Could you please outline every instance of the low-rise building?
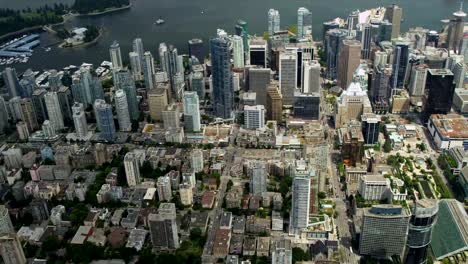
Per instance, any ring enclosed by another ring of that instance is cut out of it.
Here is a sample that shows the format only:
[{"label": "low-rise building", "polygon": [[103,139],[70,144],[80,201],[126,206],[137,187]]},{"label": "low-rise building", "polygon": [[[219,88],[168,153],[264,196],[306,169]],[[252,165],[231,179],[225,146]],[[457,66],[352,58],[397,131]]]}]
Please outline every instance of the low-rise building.
[{"label": "low-rise building", "polygon": [[243,255],[246,256],[251,256],[255,255],[256,249],[256,241],[257,243],[256,237],[252,237],[248,236],[244,238],[243,249]]},{"label": "low-rise building", "polygon": [[428,123],[428,128],[429,132],[432,137],[435,144],[437,148],[442,149],[448,149],[453,148],[458,146],[467,149],[468,147],[468,120],[464,117],[458,114],[449,114],[445,115],[439,114],[434,114],[430,116]]},{"label": "low-rise building", "polygon": [[257,244],[256,253],[258,257],[264,256],[268,257],[269,256],[270,242],[270,237],[258,237],[257,240]]},{"label": "low-rise building", "polygon": [[142,249],[145,243],[147,235],[148,235],[148,231],[144,229],[132,229],[129,236],[126,244],[126,248],[133,248],[139,251]]},{"label": "low-rise building", "polygon": [[127,213],[126,217],[122,218],[120,222],[121,226],[126,228],[131,229],[136,227],[139,219],[140,209],[136,208],[127,208]]},{"label": "low-rise building", "polygon": [[224,257],[228,255],[229,253],[229,249],[231,237],[231,232],[230,230],[222,229],[218,229],[215,234],[215,237],[213,245],[213,255],[216,257]]}]

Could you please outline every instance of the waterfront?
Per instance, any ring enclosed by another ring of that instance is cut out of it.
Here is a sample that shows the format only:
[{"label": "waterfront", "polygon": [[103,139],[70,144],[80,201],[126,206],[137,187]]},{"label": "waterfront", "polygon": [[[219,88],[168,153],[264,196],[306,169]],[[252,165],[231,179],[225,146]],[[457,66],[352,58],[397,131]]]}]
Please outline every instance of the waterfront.
[{"label": "waterfront", "polygon": [[[109,57],[108,48],[114,39],[119,41],[125,60],[131,47],[131,41],[136,37],[143,38],[145,49],[150,51],[157,57],[157,47],[160,42],[167,42],[175,45],[183,53],[187,52],[187,40],[197,37],[204,40],[206,51],[208,39],[214,35],[217,28],[222,28],[233,34],[236,19],[243,19],[249,23],[249,32],[261,35],[267,28],[267,12],[269,8],[278,9],[281,15],[281,24],[283,28],[296,22],[297,8],[303,6],[312,11],[314,36],[319,37],[321,33],[321,23],[336,17],[346,17],[349,12],[357,8],[364,9],[396,3],[404,8],[402,31],[414,26],[422,26],[430,29],[439,30],[441,26],[440,20],[451,16],[452,12],[458,9],[459,1],[455,0],[421,0],[415,1],[393,0],[358,0],[354,1],[342,0],[315,1],[297,0],[293,1],[267,0],[260,1],[244,0],[233,1],[225,0],[195,0],[191,1],[157,0],[135,0],[131,9],[93,17],[76,17],[67,22],[68,26],[84,26],[89,24],[106,28],[97,44],[90,47],[71,49],[61,49],[54,46],[50,52],[46,52],[42,49],[36,49],[28,63],[13,65],[21,72],[30,67],[36,70],[47,68],[62,68],[71,64],[77,65],[86,62],[98,64]],[[34,7],[45,4],[53,4],[54,2],[71,3],[71,0],[42,0],[38,1],[24,0],[0,0],[0,6],[11,8],[24,8],[28,6]],[[57,42],[56,38],[44,32],[41,36],[41,44],[46,45]],[[155,25],[155,21],[161,17],[167,21],[164,25]]]}]

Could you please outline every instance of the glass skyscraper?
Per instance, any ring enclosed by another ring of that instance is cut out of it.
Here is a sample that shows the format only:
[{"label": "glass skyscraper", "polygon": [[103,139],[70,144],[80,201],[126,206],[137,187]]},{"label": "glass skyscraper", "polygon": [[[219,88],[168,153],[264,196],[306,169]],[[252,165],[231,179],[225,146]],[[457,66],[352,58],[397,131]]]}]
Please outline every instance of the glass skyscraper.
[{"label": "glass skyscraper", "polygon": [[101,133],[101,138],[108,141],[113,141],[115,137],[115,128],[112,111],[112,106],[108,104],[103,100],[99,99],[95,101],[94,106],[94,110],[98,127]]},{"label": "glass skyscraper", "polygon": [[116,78],[115,82],[114,82],[117,89],[122,89],[125,93],[127,98],[128,106],[128,110],[130,114],[130,118],[133,120],[137,120],[139,116],[140,113],[139,113],[137,97],[135,82],[130,72],[126,70],[121,70],[115,74]]}]

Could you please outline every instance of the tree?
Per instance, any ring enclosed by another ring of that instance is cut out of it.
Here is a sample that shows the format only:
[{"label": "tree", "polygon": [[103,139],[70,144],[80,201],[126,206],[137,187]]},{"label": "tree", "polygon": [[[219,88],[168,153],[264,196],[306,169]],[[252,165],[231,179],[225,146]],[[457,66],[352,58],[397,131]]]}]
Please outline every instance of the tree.
[{"label": "tree", "polygon": [[304,251],[301,248],[295,247],[292,250],[292,263],[295,263],[299,261],[305,261],[310,260],[310,255],[309,253]]},{"label": "tree", "polygon": [[324,192],[319,192],[318,194],[318,198],[321,199],[325,199],[326,197],[326,193]]},{"label": "tree", "polygon": [[86,218],[89,212],[89,209],[83,204],[77,204],[73,209],[70,215],[70,219],[74,225],[81,225]]},{"label": "tree", "polygon": [[391,151],[392,149],[391,145],[389,141],[390,140],[385,140],[385,142],[383,146],[383,151],[387,153]]}]

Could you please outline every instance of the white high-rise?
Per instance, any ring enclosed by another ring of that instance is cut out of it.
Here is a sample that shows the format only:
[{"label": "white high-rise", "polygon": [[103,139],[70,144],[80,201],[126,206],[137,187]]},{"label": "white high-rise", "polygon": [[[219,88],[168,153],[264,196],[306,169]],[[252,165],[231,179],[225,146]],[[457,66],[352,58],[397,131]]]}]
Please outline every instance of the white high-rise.
[{"label": "white high-rise", "polygon": [[154,87],[154,76],[155,72],[154,63],[154,59],[151,53],[152,52],[145,52],[144,55],[144,66],[143,68],[144,72],[144,76],[145,86],[147,90],[153,89]]},{"label": "white high-rise", "polygon": [[157,181],[157,189],[159,201],[169,201],[172,199],[172,195],[171,182],[169,176],[162,176],[164,177],[159,177]]},{"label": "white high-rise", "polygon": [[143,64],[141,59],[139,55],[135,52],[130,52],[129,55],[130,65],[132,72],[132,74],[135,80],[141,80],[142,78],[142,72],[143,72],[142,68]]},{"label": "white high-rise", "polygon": [[140,59],[140,69],[143,68],[143,64],[144,52],[143,42],[141,38],[137,38],[133,40],[132,47],[134,53],[138,54],[138,56]]},{"label": "white high-rise", "polygon": [[297,21],[297,37],[300,39],[304,38],[304,36],[312,33],[312,16],[311,12],[307,9],[303,7],[300,7],[297,12],[298,16]]},{"label": "white high-rise", "polygon": [[115,104],[118,122],[120,131],[131,131],[131,123],[128,105],[126,93],[121,89],[120,89],[116,91],[115,96]]},{"label": "white high-rise", "polygon": [[201,149],[193,149],[190,156],[191,162],[191,167],[196,173],[202,171],[204,167],[204,163],[203,152]]},{"label": "white high-rise", "polygon": [[250,190],[253,195],[262,195],[262,193],[267,191],[266,180],[267,177],[266,172],[266,166],[265,162],[261,161],[255,161],[251,163],[250,163],[248,167],[248,171],[250,175]]},{"label": "white high-rise", "polygon": [[129,186],[135,186],[140,183],[140,180],[139,161],[136,155],[132,152],[128,152],[125,156],[124,159],[124,163],[125,171],[127,182]]},{"label": "white high-rise", "polygon": [[243,68],[244,66],[244,55],[243,38],[239,36],[235,35],[231,37],[231,43],[233,51],[233,63],[235,68]]},{"label": "white high-rise", "polygon": [[120,46],[118,42],[116,41],[114,41],[110,47],[109,51],[112,64],[112,69],[115,70],[119,70],[123,68]]},{"label": "white high-rise", "polygon": [[265,107],[262,105],[257,105],[251,106],[247,105],[245,106],[244,107],[244,124],[246,129],[260,129],[264,127],[265,123]]},{"label": "white high-rise", "polygon": [[197,132],[201,131],[200,114],[199,98],[196,92],[186,92],[185,91],[183,100],[184,106],[184,122],[185,128],[189,131]]},{"label": "white high-rise", "polygon": [[88,130],[85,112],[84,113],[84,108],[82,103],[75,102],[73,106],[72,107],[73,118],[75,129],[75,133],[78,139],[84,139],[86,138],[88,134]]},{"label": "white high-rise", "polygon": [[280,16],[279,11],[278,11],[274,9],[270,9],[268,12],[268,32],[271,37],[275,32],[276,32],[280,30]]},{"label": "white high-rise", "polygon": [[296,176],[293,181],[292,192],[292,203],[290,225],[292,231],[295,230],[305,228],[308,226],[309,221],[310,199],[311,186],[310,182],[310,178],[306,176]]},{"label": "white high-rise", "polygon": [[306,94],[313,93],[319,93],[320,91],[321,86],[320,81],[320,75],[321,67],[318,61],[314,60],[310,61],[308,61],[304,63],[304,72],[303,87],[302,92]]},{"label": "white high-rise", "polygon": [[64,129],[64,122],[62,113],[58,96],[56,92],[49,92],[44,95],[44,97],[46,106],[48,115],[49,115],[49,120],[56,131],[59,130]]}]

